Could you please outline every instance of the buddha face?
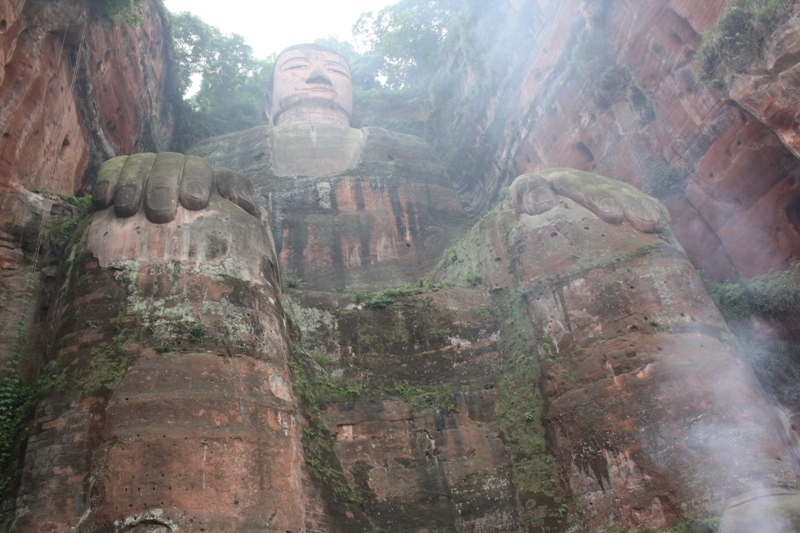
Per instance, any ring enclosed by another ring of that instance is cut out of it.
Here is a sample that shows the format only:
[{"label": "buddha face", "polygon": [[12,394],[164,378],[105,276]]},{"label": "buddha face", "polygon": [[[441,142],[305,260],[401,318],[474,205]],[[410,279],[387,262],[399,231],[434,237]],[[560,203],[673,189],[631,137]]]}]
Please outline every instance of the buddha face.
[{"label": "buddha face", "polygon": [[308,48],[290,49],[280,55],[276,61],[272,99],[272,110],[273,122],[276,126],[295,123],[328,123],[349,126],[352,109],[352,88],[349,65],[342,57],[335,53]]}]

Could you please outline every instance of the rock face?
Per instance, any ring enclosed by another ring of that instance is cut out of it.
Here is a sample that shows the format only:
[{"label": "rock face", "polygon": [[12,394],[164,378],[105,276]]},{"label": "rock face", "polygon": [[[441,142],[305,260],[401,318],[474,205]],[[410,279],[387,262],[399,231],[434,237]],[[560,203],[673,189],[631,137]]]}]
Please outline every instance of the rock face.
[{"label": "rock face", "polygon": [[[498,397],[493,377],[502,361],[497,323],[486,319],[486,308],[492,301],[484,292],[466,287],[434,292],[418,289],[404,293],[385,309],[354,305],[352,295],[290,291],[292,317],[303,330],[305,347],[329,358],[326,371],[319,369],[323,404],[321,416],[329,429],[333,451],[345,477],[363,501],[364,509],[378,528],[391,531],[518,531],[518,525],[510,460],[499,431],[496,416]],[[347,520],[337,521],[335,531],[350,531]]]},{"label": "rock face", "polygon": [[[109,160],[94,182],[93,157],[163,149],[170,135],[165,34],[155,3],[141,3],[143,22],[137,29],[89,19],[86,3],[0,1],[2,44],[0,175],[1,218],[20,223],[69,211],[61,201],[27,192],[37,186],[69,192],[94,184],[96,211],[79,228],[58,273],[48,268],[37,312],[21,313],[27,290],[18,281],[34,271],[14,235],[0,232],[0,265],[10,305],[2,308],[0,348],[9,351],[17,318],[40,339],[42,397],[37,404],[9,529],[17,532],[287,531],[493,532],[658,529],[723,513],[724,532],[795,508],[800,469],[779,417],[737,349],[689,259],[720,279],[737,268],[747,276],[785,267],[798,253],[799,173],[791,119],[796,18],[780,27],[758,67],[730,79],[732,101],[694,82],[690,57],[726,2],[515,2],[482,4],[475,36],[493,66],[477,77],[467,55],[454,50],[431,117],[447,167],[424,139],[380,129],[294,122],[225,135],[194,147],[195,158],[167,152]],[[463,205],[487,215],[471,228]],[[511,187],[492,211],[503,185]],[[564,164],[580,169],[540,170]]]},{"label": "rock face", "polygon": [[[517,300],[516,328],[532,329],[536,343],[520,352],[541,364],[542,419],[549,449],[557,462],[564,496],[572,493],[579,502],[584,523],[595,529],[621,523],[631,527],[663,528],[669,525],[671,516],[707,516],[722,513],[726,500],[751,488],[797,481],[797,467],[777,417],[749,367],[739,359],[732,344],[725,342],[726,326],[680,246],[666,227],[657,233],[637,232],[626,221],[611,225],[565,196],[538,214],[517,204],[511,195],[504,207],[478,224],[467,239],[446,258],[432,279],[455,282],[478,278],[491,287],[502,287]],[[574,171],[549,171],[529,179],[543,179],[558,190],[563,179],[595,180]],[[620,206],[630,201],[616,197]],[[515,327],[507,318],[505,328]]]},{"label": "rock face", "polygon": [[[46,315],[48,295],[54,281],[52,273],[42,276],[33,269],[38,231],[71,214],[69,206],[52,195],[30,193],[36,188],[70,194],[90,188],[101,159],[146,149],[164,150],[172,137],[173,117],[166,104],[174,97],[169,85],[170,58],[163,11],[152,1],[139,3],[140,25],[131,28],[91,17],[88,1],[64,2],[5,0],[0,3],[0,183],[0,231],[5,243],[0,260],[0,298],[4,302],[0,310],[0,346],[9,347],[0,353],[2,364],[9,360],[20,335],[28,337],[31,350],[37,349],[33,341],[40,338],[37,328],[43,327],[40,315]],[[20,334],[18,323],[24,324]]]},{"label": "rock face", "polygon": [[[364,509],[378,527],[392,531],[517,531],[523,528],[606,530],[615,527],[664,529],[679,521],[720,515],[732,498],[755,488],[797,484],[799,470],[778,417],[748,365],[739,358],[723,320],[670,229],[667,208],[631,187],[571,169],[520,177],[511,187],[507,201],[479,222],[445,257],[426,282],[451,288],[389,290],[354,301],[352,296],[296,290],[289,292],[289,313],[303,334],[319,402],[342,473],[364,502]],[[340,520],[333,528],[346,531],[348,520]]]},{"label": "rock face", "polygon": [[252,179],[263,203],[271,213],[276,245],[284,272],[302,279],[306,288],[319,290],[334,288],[375,289],[417,280],[437,263],[441,251],[468,228],[468,218],[434,151],[421,138],[391,132],[378,128],[353,129],[324,124],[315,126],[281,127],[272,131],[267,127],[259,127],[204,142],[193,149],[191,153],[205,158],[215,166],[229,167],[244,173]]},{"label": "rock face", "polygon": [[[752,73],[734,78],[730,99],[695,82],[691,60],[703,35],[727,5],[725,1],[706,2],[699,6],[678,0],[663,1],[590,3],[577,0],[563,3],[528,3],[523,7],[509,6],[483,13],[484,26],[475,38],[488,53],[484,60],[493,79],[487,80],[477,75],[452,75],[451,89],[438,109],[439,134],[450,173],[460,177],[457,186],[464,201],[477,212],[492,204],[500,188],[521,173],[562,166],[592,171],[628,182],[663,199],[673,215],[675,233],[695,265],[719,280],[730,276],[735,268],[748,277],[787,268],[796,256],[800,238],[794,215],[799,167],[793,142],[792,84],[796,18],[780,26],[762,64],[753,65]],[[482,109],[474,122],[454,122],[461,105]],[[473,71],[456,49],[451,73],[459,67]]]},{"label": "rock face", "polygon": [[0,5],[2,13],[4,62],[0,74],[0,128],[3,132],[0,142],[0,171],[4,177],[2,185],[7,188],[18,182],[27,188],[47,188],[70,194],[81,188],[85,168],[94,151],[106,157],[150,149],[165,150],[171,139],[172,117],[165,104],[172,96],[168,88],[169,55],[163,13],[151,1],[140,4],[141,23],[133,28],[92,18],[87,2],[26,2],[17,0]]},{"label": "rock face", "polygon": [[730,73],[728,79],[730,86],[730,96],[745,109],[773,131],[796,157],[800,155],[800,141],[797,134],[797,114],[798,104],[794,90],[798,81],[798,54],[800,50],[800,9],[794,4],[791,13],[767,41],[762,57],[756,59],[741,73]]},{"label": "rock face", "polygon": [[[213,191],[207,208],[195,212],[179,207],[175,219],[163,224],[150,224],[143,209],[129,218],[117,218],[113,206],[93,214],[70,253],[71,262],[59,286],[57,307],[51,318],[47,371],[65,392],[46,395],[37,407],[36,424],[28,444],[17,515],[11,531],[121,531],[238,531],[265,528],[299,532],[305,527],[307,507],[312,507],[301,441],[304,418],[299,414],[286,365],[288,339],[281,305],[276,260],[265,217],[251,215]],[[169,161],[170,153],[155,158],[182,169],[185,163]]]}]

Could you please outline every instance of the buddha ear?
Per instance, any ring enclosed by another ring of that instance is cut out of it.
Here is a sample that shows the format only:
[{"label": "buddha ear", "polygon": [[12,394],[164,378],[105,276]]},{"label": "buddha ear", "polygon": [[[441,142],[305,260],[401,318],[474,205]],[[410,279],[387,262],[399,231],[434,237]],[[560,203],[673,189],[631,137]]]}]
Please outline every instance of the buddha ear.
[{"label": "buddha ear", "polygon": [[264,106],[263,113],[266,119],[270,126],[274,126],[273,122],[272,105],[272,93],[268,91],[266,100]]}]

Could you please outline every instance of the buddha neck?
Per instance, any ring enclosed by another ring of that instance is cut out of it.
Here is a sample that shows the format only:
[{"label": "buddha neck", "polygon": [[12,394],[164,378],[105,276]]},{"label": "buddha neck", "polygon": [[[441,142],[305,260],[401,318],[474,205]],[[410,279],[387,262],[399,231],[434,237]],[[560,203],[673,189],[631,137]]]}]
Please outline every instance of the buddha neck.
[{"label": "buddha neck", "polygon": [[274,126],[283,126],[295,124],[327,124],[350,127],[350,117],[345,110],[336,107],[310,106],[295,106],[284,111],[274,118]]},{"label": "buddha neck", "polygon": [[367,138],[367,130],[351,128],[346,124],[316,123],[292,123],[274,127],[271,139],[271,146],[273,171],[276,176],[295,177],[317,177],[334,176],[356,166]]}]

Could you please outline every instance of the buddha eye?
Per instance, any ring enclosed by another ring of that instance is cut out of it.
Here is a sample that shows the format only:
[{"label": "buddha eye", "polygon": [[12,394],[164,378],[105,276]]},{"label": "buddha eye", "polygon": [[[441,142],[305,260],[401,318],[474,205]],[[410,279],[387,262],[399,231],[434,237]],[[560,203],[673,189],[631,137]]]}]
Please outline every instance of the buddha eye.
[{"label": "buddha eye", "polygon": [[307,66],[304,64],[295,64],[290,66],[289,66],[284,69],[286,71],[303,69]]},{"label": "buddha eye", "polygon": [[350,77],[349,76],[345,71],[335,68],[329,68],[329,71],[346,77]]}]

